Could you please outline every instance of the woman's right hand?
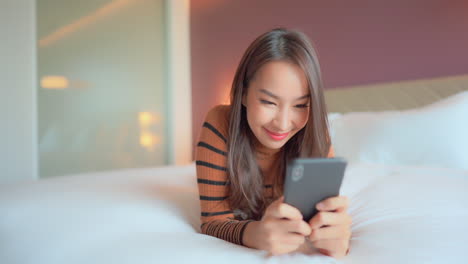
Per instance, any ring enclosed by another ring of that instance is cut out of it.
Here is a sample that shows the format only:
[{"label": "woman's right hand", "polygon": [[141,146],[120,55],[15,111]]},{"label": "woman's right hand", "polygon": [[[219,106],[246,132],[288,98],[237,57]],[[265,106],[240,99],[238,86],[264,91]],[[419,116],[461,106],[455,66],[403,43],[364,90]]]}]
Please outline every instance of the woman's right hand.
[{"label": "woman's right hand", "polygon": [[281,197],[269,205],[265,211],[261,221],[251,222],[244,231],[244,245],[250,247],[268,251],[272,255],[279,255],[289,253],[300,247],[305,241],[305,237],[311,235],[311,228],[303,219],[302,215],[298,209],[283,202],[284,198],[282,195]]}]

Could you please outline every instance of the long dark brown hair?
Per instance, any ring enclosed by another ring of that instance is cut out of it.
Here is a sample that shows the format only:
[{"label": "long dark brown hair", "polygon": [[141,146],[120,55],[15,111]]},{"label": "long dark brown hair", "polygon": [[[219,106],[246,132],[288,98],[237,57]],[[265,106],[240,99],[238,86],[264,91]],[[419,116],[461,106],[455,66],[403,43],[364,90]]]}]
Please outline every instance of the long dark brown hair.
[{"label": "long dark brown hair", "polygon": [[278,198],[282,194],[286,164],[294,158],[301,157],[326,157],[331,146],[328,128],[327,112],[324,100],[323,90],[320,68],[316,52],[306,35],[298,31],[281,28],[277,28],[263,34],[253,41],[244,54],[237,69],[232,85],[230,97],[231,102],[228,141],[227,165],[230,185],[228,198],[231,208],[239,209],[247,213],[249,218],[260,220],[266,208],[271,201],[264,197],[264,184],[262,174],[256,160],[254,146],[254,135],[247,122],[246,109],[242,104],[242,97],[247,94],[250,82],[258,70],[267,63],[273,61],[287,61],[300,67],[305,74],[310,92],[309,117],[306,126],[293,136],[282,148],[277,166],[282,178],[274,180],[273,188],[274,198]]}]

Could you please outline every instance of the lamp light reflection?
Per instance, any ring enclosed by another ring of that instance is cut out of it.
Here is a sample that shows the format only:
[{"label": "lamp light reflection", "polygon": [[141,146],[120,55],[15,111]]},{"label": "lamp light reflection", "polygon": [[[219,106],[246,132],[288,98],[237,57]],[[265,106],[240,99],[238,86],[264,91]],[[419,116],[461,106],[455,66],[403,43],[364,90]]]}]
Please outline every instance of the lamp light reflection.
[{"label": "lamp light reflection", "polygon": [[43,78],[42,76],[40,83],[41,83],[41,87],[45,89],[65,89],[69,87],[69,82],[67,78],[63,76],[44,76]]},{"label": "lamp light reflection", "polygon": [[159,113],[145,112],[138,112],[138,120],[140,128],[140,145],[146,149],[151,152],[155,151],[157,145],[161,144],[161,137],[157,134],[153,132],[151,126],[159,124],[161,117]]}]

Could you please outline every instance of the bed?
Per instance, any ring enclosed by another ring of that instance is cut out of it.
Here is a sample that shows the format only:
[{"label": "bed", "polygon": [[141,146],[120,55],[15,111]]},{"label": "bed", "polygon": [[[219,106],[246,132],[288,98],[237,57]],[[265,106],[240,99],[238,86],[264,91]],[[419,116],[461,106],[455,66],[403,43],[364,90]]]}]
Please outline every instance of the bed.
[{"label": "bed", "polygon": [[350,198],[349,214],[353,217],[350,255],[338,260],[322,255],[311,248],[282,256],[268,257],[266,252],[239,246],[200,233],[200,211],[194,164],[153,168],[132,169],[65,176],[34,181],[0,184],[0,263],[10,264],[99,263],[246,263],[420,263],[468,263],[468,75],[444,78],[362,86],[327,90],[326,98],[330,113],[330,126],[335,153],[350,160],[340,193]]}]

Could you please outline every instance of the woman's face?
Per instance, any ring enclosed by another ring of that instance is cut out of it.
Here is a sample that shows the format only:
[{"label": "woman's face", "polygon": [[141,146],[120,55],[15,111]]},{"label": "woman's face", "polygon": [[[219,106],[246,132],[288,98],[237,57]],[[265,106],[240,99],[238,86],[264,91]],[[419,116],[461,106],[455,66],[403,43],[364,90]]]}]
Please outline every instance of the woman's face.
[{"label": "woman's face", "polygon": [[310,95],[305,74],[299,66],[285,61],[274,61],[266,64],[259,69],[250,83],[246,96],[243,97],[242,103],[246,107],[248,123],[255,136],[262,145],[270,149],[280,149],[291,138],[306,125],[309,115],[310,99]]}]

